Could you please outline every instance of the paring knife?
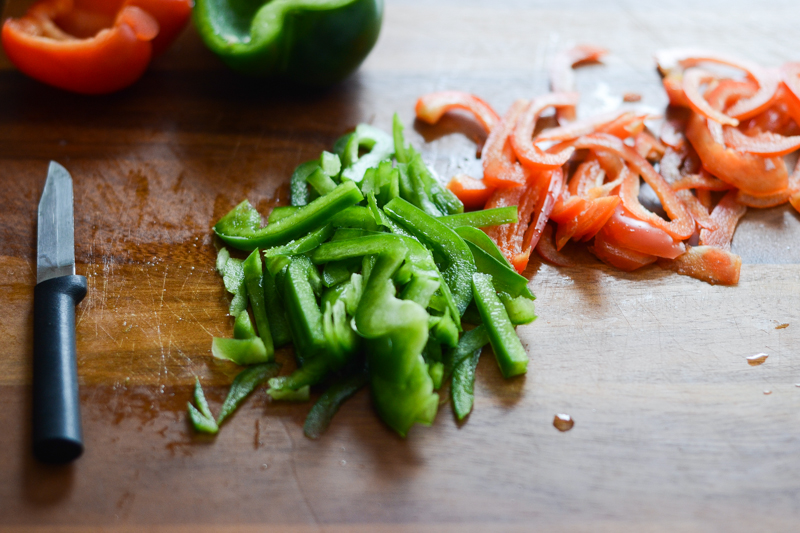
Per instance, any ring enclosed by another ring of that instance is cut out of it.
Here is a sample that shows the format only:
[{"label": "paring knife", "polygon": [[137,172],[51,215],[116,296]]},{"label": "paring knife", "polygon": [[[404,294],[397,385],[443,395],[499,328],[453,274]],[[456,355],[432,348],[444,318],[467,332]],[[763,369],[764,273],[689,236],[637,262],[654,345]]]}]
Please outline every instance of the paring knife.
[{"label": "paring knife", "polygon": [[73,203],[72,179],[67,170],[56,162],[51,161],[38,209],[37,272],[37,284],[34,291],[33,425],[33,453],[41,462],[62,464],[72,461],[81,455],[83,447],[78,393],[75,327],[75,307],[87,293],[86,277],[75,275]]}]

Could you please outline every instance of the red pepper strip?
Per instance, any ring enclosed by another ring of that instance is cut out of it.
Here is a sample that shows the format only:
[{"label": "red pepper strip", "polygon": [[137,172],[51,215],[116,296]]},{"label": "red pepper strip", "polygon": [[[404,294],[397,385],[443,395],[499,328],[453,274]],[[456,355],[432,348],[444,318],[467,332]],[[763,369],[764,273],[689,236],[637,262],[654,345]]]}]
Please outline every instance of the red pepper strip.
[{"label": "red pepper strip", "polygon": [[157,48],[154,40],[163,28],[172,39],[187,21],[191,7],[191,0],[171,0],[168,6],[159,5],[150,12],[152,0],[133,1],[65,0],[41,0],[30,7],[26,15],[18,19],[7,19],[3,26],[2,41],[7,56],[21,71],[38,80],[60,88],[86,94],[99,94],[112,92],[132,84],[144,73],[154,52],[163,49],[169,43],[166,38],[158,40],[159,44]]},{"label": "red pepper strip", "polygon": [[[692,235],[694,228],[694,222],[684,205],[662,176],[658,174],[648,162],[618,138],[605,134],[593,134],[579,139],[574,144],[575,148],[598,149],[608,150],[623,158],[631,167],[635,174],[641,176],[655,192],[667,213],[673,219],[668,222],[641,206],[638,200],[638,178],[624,181],[620,193],[623,204],[633,213],[635,217],[648,222],[652,225],[665,231],[677,239],[685,239]],[[635,183],[636,194],[631,195]],[[626,183],[632,184],[626,188]]]},{"label": "red pepper strip", "polygon": [[603,184],[605,176],[605,172],[596,159],[591,159],[580,164],[568,184],[568,191],[573,196],[587,197],[588,191]]},{"label": "red pepper strip", "polygon": [[752,136],[746,135],[736,128],[726,127],[723,130],[725,144],[736,150],[762,156],[782,156],[792,152],[800,148],[800,136],[792,136],[788,137],[772,133],[768,131],[760,132]]},{"label": "red pepper strip", "polygon": [[[792,114],[796,111],[790,109],[790,104],[785,95],[786,90],[782,88],[778,91],[782,93],[781,98],[770,108],[758,115],[748,120],[744,127],[740,126],[740,130],[746,135],[750,135],[757,134],[763,131],[767,131],[785,136],[792,136],[798,134],[800,129]],[[800,105],[797,110],[799,118],[800,116]]]},{"label": "red pepper strip", "polygon": [[589,212],[592,207],[592,202],[577,196],[572,196],[558,206],[551,214],[551,220],[555,221],[558,225],[555,237],[556,246],[557,250],[561,250],[566,243],[572,236],[577,228],[581,216]]},{"label": "red pepper strip", "polygon": [[736,285],[739,279],[741,264],[741,260],[739,256],[718,248],[709,246],[700,246],[696,247],[689,247],[686,253],[673,260],[660,259],[658,263],[660,267],[674,271],[680,274],[687,275],[711,284]]},{"label": "red pepper strip", "polygon": [[747,208],[736,201],[737,191],[732,190],[723,197],[711,213],[711,218],[716,224],[717,228],[712,231],[704,229],[700,231],[699,240],[700,245],[714,246],[722,249],[728,251],[730,250],[731,242],[736,226],[739,220],[747,212]]},{"label": "red pepper strip", "polygon": [[558,197],[564,187],[564,175],[561,167],[541,175],[536,185],[541,189],[547,188],[539,196],[534,213],[533,220],[524,233],[522,241],[522,253],[512,262],[520,273],[527,265],[531,253],[538,243],[554,208]]},{"label": "red pepper strip", "polygon": [[566,125],[542,131],[536,138],[536,142],[545,141],[559,141],[570,140],[596,132],[600,128],[614,122],[624,116],[632,121],[635,116],[632,112],[614,111],[604,113],[585,119],[581,119]]},{"label": "red pepper strip", "polygon": [[656,256],[644,254],[627,249],[609,241],[604,230],[602,228],[595,238],[593,245],[588,249],[603,262],[609,265],[624,271],[629,272],[653,263],[657,260]]},{"label": "red pepper strip", "polygon": [[666,149],[664,145],[649,133],[646,131],[641,131],[634,137],[634,147],[637,153],[649,161],[660,161],[664,154]]},{"label": "red pepper strip", "polygon": [[644,254],[670,258],[676,257],[684,252],[685,248],[682,242],[677,242],[666,232],[646,222],[639,220],[626,209],[624,204],[616,207],[611,217],[603,227],[604,236],[606,240],[628,249]]},{"label": "red pepper strip", "polygon": [[552,169],[559,167],[565,163],[574,152],[574,148],[568,147],[558,153],[547,153],[534,144],[532,138],[538,117],[544,110],[550,107],[560,107],[577,104],[579,97],[578,93],[549,93],[532,101],[527,108],[518,118],[514,132],[510,138],[513,149],[522,164],[533,170]]},{"label": "red pepper strip", "polygon": [[794,207],[795,204],[792,198],[800,193],[800,160],[799,158],[794,170],[790,177],[788,185],[786,189],[772,195],[762,196],[755,196],[747,194],[740,190],[737,195],[736,201],[745,206],[757,208],[766,208],[778,206],[790,201]]},{"label": "red pepper strip", "polygon": [[[686,146],[679,152],[670,147],[666,150],[665,154],[660,163],[661,174],[670,185],[672,187],[682,179],[680,168],[683,161],[688,155],[690,147]],[[707,208],[689,190],[677,190],[676,195],[684,204],[698,226],[708,229],[715,229],[716,225],[711,219]],[[709,191],[705,189],[697,189],[698,194]]]},{"label": "red pepper strip", "polygon": [[488,103],[476,96],[462,91],[443,91],[424,95],[417,100],[415,108],[417,118],[429,124],[435,124],[446,112],[456,109],[469,111],[477,120],[488,134],[495,128],[501,119]]},{"label": "red pepper strip", "polygon": [[608,222],[621,202],[620,196],[608,196],[593,200],[595,208],[591,218],[587,218],[580,226],[573,237],[574,240],[578,240],[587,241],[594,237]]},{"label": "red pepper strip", "polygon": [[668,97],[670,105],[681,107],[691,107],[690,103],[683,89],[682,76],[676,72],[672,72],[662,79],[662,84]]},{"label": "red pepper strip", "polygon": [[789,112],[797,124],[800,125],[800,63],[786,63],[781,67],[782,79],[781,89],[779,97],[786,103]]},{"label": "red pepper strip", "polygon": [[781,77],[777,71],[762,68],[755,64],[746,61],[707,51],[691,49],[670,49],[661,51],[656,54],[656,60],[662,72],[671,72],[679,66],[685,69],[703,63],[708,62],[735,67],[748,73],[748,75],[758,83],[759,89],[753,96],[739,101],[732,107],[726,111],[727,115],[735,119],[742,120],[756,115],[771,105]]},{"label": "red pepper strip", "polygon": [[729,190],[733,187],[729,184],[710,175],[705,169],[701,169],[700,174],[691,174],[683,176],[676,181],[670,183],[672,189],[676,191],[690,189],[705,189],[715,191],[722,191]]},{"label": "red pepper strip", "polygon": [[714,140],[706,119],[694,112],[689,121],[686,132],[687,137],[698,154],[704,166],[711,174],[751,195],[762,196],[779,192],[787,187],[788,181],[788,175],[784,161],[779,157],[768,158],[736,151],[728,148]]},{"label": "red pepper strip", "polygon": [[635,136],[645,129],[644,121],[649,115],[624,114],[614,121],[597,129],[597,133],[607,133],[623,140]]},{"label": "red pepper strip", "polygon": [[[518,207],[518,217],[519,221],[516,223],[490,227],[484,230],[492,239],[510,262],[516,253],[521,252],[521,246],[518,250],[514,244],[514,237],[517,232],[517,226],[527,220],[522,218],[521,213]],[[519,206],[523,197],[528,192],[528,187],[513,187],[515,188],[496,189],[492,194],[489,200],[486,204],[485,209],[499,207]]]},{"label": "red pepper strip", "polygon": [[494,189],[489,187],[481,180],[469,176],[465,174],[460,174],[453,177],[446,187],[455,194],[467,209],[482,209],[492,195]]},{"label": "red pepper strip", "polygon": [[518,118],[527,106],[529,101],[520,99],[515,101],[495,128],[490,132],[483,149],[481,158],[484,171],[484,180],[489,187],[519,187],[525,185],[528,177],[525,171],[517,161],[510,143],[509,138],[512,134]]},{"label": "red pepper strip", "polygon": [[[573,68],[583,63],[590,62],[595,62],[608,53],[606,49],[590,45],[580,45],[569,49],[563,50],[555,55],[550,65],[550,79],[552,93],[575,91],[575,80]],[[564,107],[556,110],[557,121],[561,124],[567,121],[575,120],[575,106]]]},{"label": "red pepper strip", "polygon": [[738,126],[739,121],[713,108],[700,92],[700,87],[718,79],[714,75],[704,70],[697,68],[689,68],[684,72],[682,86],[685,94],[692,110],[702,115],[723,125]]},{"label": "red pepper strip", "polygon": [[551,224],[546,224],[542,232],[541,237],[535,248],[538,254],[547,261],[558,266],[567,267],[572,267],[576,265],[571,259],[558,251],[554,243],[553,229]]}]

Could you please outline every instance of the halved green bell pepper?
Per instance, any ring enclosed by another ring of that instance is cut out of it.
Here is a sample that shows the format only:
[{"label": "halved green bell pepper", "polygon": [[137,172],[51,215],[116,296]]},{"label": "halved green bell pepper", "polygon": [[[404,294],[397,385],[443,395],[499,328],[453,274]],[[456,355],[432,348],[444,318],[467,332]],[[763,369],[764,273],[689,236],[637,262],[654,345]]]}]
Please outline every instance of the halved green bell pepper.
[{"label": "halved green bell pepper", "polygon": [[381,26],[383,7],[383,0],[196,0],[193,15],[195,26],[206,45],[234,70],[244,74],[281,80],[303,85],[322,86],[333,84],[343,79],[356,69],[366,57],[376,42]]}]

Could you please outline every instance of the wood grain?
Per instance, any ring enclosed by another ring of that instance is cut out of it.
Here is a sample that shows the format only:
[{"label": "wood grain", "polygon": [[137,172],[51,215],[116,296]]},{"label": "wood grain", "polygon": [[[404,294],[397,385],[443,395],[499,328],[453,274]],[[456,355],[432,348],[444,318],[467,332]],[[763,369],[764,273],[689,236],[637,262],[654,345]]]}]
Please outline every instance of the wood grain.
[{"label": "wood grain", "polygon": [[[739,287],[714,287],[652,267],[630,275],[613,271],[575,250],[581,266],[561,270],[533,261],[527,272],[541,319],[519,331],[532,359],[527,377],[503,381],[489,350],[479,362],[475,410],[464,425],[457,424],[445,399],[433,428],[415,427],[404,441],[379,422],[364,391],[346,404],[323,439],[311,442],[301,432],[308,406],[271,402],[259,391],[213,440],[192,435],[183,413],[195,375],[207,385],[213,409],[217,409],[237,368],[210,357],[210,337],[231,334],[227,296],[213,269],[212,222],[245,197],[264,214],[287,199],[287,179],[294,166],[328,148],[339,135],[363,120],[388,129],[394,110],[407,122],[409,136],[443,178],[460,171],[479,172],[474,146],[481,134],[454,134],[463,124],[454,116],[435,128],[413,123],[413,102],[423,92],[451,87],[476,92],[501,111],[515,99],[546,90],[545,61],[562,45],[586,41],[612,49],[606,65],[586,67],[577,74],[583,113],[616,105],[626,91],[641,93],[644,105],[661,110],[665,102],[650,57],[655,48],[679,44],[712,46],[771,66],[798,57],[797,2],[765,2],[756,11],[746,2],[576,2],[501,2],[396,0],[388,3],[380,42],[357,75],[322,94],[294,94],[228,73],[189,29],[135,86],[112,96],[88,98],[61,93],[23,77],[0,56],[0,179],[4,209],[0,213],[0,336],[5,341],[0,370],[0,531],[27,531],[431,531],[676,532],[795,531],[800,517],[800,420],[800,339],[800,217],[790,209],[750,211],[737,232],[733,248],[744,260]],[[30,369],[37,204],[50,158],[65,164],[74,177],[77,270],[88,277],[90,292],[78,310],[78,350],[86,455],[71,467],[49,468],[34,463],[29,451]],[[564,412],[576,419],[574,430],[561,434],[551,425],[554,414]],[[750,367],[745,358],[761,351],[770,354],[763,366]],[[5,13],[23,12],[25,2],[9,2]],[[290,368],[290,350],[277,354]]]}]

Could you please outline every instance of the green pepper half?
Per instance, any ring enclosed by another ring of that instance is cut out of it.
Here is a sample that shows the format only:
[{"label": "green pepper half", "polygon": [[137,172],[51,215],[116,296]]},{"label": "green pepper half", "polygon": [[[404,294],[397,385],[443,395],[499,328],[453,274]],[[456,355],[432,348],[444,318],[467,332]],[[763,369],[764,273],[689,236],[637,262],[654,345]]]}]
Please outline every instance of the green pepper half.
[{"label": "green pepper half", "polygon": [[344,79],[362,63],[376,42],[382,22],[383,0],[196,0],[193,15],[195,25],[204,43],[231,68],[243,74],[277,79],[303,85],[320,86],[330,85]]}]

